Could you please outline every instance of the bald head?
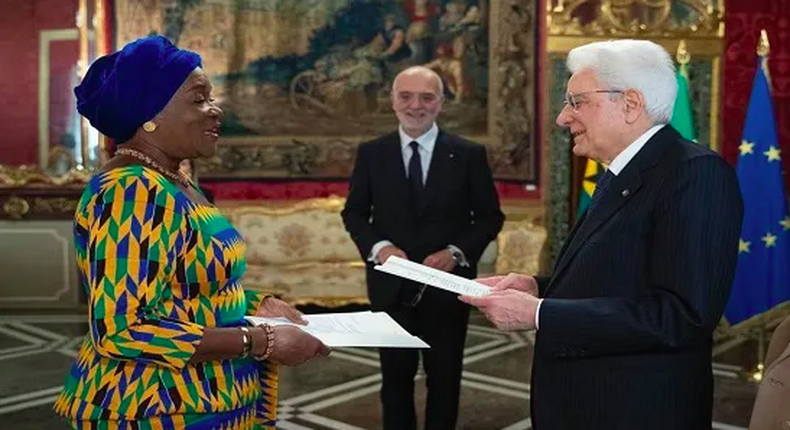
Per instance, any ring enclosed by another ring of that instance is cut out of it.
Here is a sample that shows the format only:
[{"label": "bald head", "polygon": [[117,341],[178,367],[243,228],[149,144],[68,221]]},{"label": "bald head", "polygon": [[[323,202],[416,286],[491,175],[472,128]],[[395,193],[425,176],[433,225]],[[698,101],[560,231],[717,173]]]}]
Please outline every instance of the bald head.
[{"label": "bald head", "polygon": [[404,80],[412,81],[417,80],[424,80],[424,82],[431,84],[435,90],[437,95],[441,97],[443,94],[443,83],[439,75],[431,69],[423,66],[412,66],[400,72],[393,81],[392,88],[392,92],[395,93],[398,91],[399,85]]},{"label": "bald head", "polygon": [[425,67],[416,66],[407,69],[398,74],[393,82],[392,95],[393,108],[405,133],[416,139],[431,128],[442,108],[443,100],[443,86],[441,78],[432,70]]}]

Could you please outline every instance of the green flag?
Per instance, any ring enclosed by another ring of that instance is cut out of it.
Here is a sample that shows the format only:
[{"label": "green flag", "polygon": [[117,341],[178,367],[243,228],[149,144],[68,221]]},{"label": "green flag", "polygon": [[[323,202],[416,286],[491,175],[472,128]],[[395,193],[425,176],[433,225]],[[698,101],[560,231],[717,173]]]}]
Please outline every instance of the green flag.
[{"label": "green flag", "polygon": [[685,138],[696,142],[697,137],[694,125],[691,99],[689,93],[687,65],[682,63],[678,69],[677,75],[678,91],[674,107],[673,114],[670,124]]}]

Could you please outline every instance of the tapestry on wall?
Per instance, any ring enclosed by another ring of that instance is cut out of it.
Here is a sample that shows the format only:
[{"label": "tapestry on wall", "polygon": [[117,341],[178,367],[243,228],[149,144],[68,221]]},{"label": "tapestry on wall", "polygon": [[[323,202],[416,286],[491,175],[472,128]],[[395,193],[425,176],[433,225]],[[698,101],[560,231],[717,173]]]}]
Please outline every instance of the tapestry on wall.
[{"label": "tapestry on wall", "polygon": [[358,143],[392,130],[397,126],[390,100],[391,81],[400,70],[412,65],[424,65],[436,71],[444,80],[446,103],[439,120],[441,128],[487,145],[492,168],[498,180],[537,182],[535,111],[535,60],[536,2],[529,0],[129,0],[115,2],[116,46],[150,34],[163,34],[183,48],[198,52],[214,85],[216,97],[225,113],[218,155],[202,165],[202,177],[327,179],[349,177]]}]

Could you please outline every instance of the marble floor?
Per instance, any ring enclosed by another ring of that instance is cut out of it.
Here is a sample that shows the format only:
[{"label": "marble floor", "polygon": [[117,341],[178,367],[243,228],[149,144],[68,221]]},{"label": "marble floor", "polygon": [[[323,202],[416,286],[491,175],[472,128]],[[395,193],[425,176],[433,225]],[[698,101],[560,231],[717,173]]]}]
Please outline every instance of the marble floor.
[{"label": "marble floor", "polygon": [[[67,429],[65,423],[53,413],[51,407],[86,329],[85,316],[78,314],[4,314],[0,315],[0,430],[44,429],[51,430]],[[288,430],[327,429],[349,430],[381,428],[378,395],[381,380],[377,353],[374,349],[335,349],[331,356],[294,368],[283,368],[280,377],[280,419],[278,428]],[[530,429],[529,408],[529,365],[532,355],[533,333],[502,333],[492,328],[480,314],[472,314],[465,353],[459,429],[502,430]],[[714,351],[716,385],[713,429],[731,430],[743,429],[747,426],[757,386],[744,375],[756,362],[755,342],[736,339],[719,344]],[[423,404],[425,396],[424,386],[418,382],[417,401]]]}]

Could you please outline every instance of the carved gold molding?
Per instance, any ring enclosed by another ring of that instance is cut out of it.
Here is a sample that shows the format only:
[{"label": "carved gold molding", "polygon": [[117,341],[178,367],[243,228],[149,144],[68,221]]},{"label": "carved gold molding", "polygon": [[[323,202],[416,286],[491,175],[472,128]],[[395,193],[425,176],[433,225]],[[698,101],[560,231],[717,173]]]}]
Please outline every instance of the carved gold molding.
[{"label": "carved gold molding", "polygon": [[31,186],[57,186],[55,187],[77,186],[81,187],[88,183],[91,176],[90,172],[76,168],[73,168],[64,174],[59,176],[52,176],[39,167],[26,165],[18,166],[8,166],[0,165],[0,189],[5,188],[17,188]]},{"label": "carved gold molding", "polygon": [[3,213],[7,216],[12,219],[20,220],[26,215],[27,215],[30,209],[29,203],[24,199],[14,196],[12,196],[2,205]]},{"label": "carved gold molding", "polygon": [[330,308],[340,307],[352,305],[356,305],[365,306],[370,304],[368,297],[358,297],[312,297],[289,300],[286,296],[285,300],[293,306],[303,306],[312,305]]},{"label": "carved gold molding", "polygon": [[68,219],[72,218],[77,207],[79,200],[77,196],[72,197],[54,196],[11,195],[6,198],[0,195],[0,219],[22,220],[23,219]]},{"label": "carved gold molding", "polygon": [[222,212],[228,216],[238,216],[248,214],[257,214],[269,216],[282,216],[302,212],[307,212],[317,210],[340,213],[345,205],[345,198],[337,196],[332,196],[324,198],[314,198],[296,201],[287,201],[278,206],[266,206],[265,203],[252,205],[245,205],[234,207],[225,207],[221,208]]},{"label": "carved gold molding", "polygon": [[[647,38],[675,37],[694,38],[724,38],[724,2],[711,0],[548,0],[547,5],[548,36],[634,37]],[[672,13],[674,8],[681,8],[689,14],[685,19],[680,19]]]},{"label": "carved gold molding", "polygon": [[41,197],[33,198],[32,212],[41,215],[54,215],[73,214],[76,210],[78,203],[78,199],[62,197],[51,197],[45,198]]},{"label": "carved gold molding", "polygon": [[[685,40],[687,51],[694,56],[703,56],[707,57],[718,56],[722,54],[724,47],[724,39],[683,39],[680,35],[675,37],[649,38],[654,42],[662,46],[670,53],[676,52],[681,41]],[[598,36],[550,36],[547,41],[547,52],[554,53],[567,54],[572,49],[585,44],[611,39]]]}]

